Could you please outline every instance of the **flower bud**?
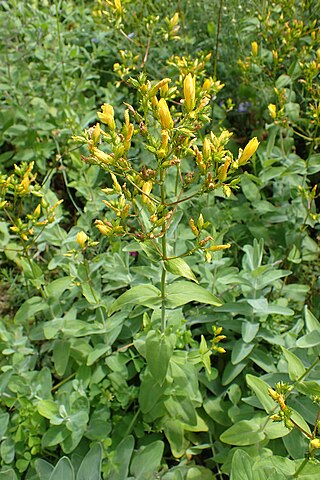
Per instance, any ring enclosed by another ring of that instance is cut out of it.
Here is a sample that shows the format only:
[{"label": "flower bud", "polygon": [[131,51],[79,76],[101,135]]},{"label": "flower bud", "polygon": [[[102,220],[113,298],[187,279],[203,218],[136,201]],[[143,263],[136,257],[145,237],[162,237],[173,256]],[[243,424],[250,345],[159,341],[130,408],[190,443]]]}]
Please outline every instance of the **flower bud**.
[{"label": "flower bud", "polygon": [[88,238],[88,237],[85,232],[81,231],[79,232],[78,232],[76,237],[76,241],[80,246],[82,249]]},{"label": "flower bud", "polygon": [[320,439],[318,438],[316,438],[310,441],[310,446],[314,449],[320,449]]},{"label": "flower bud", "polygon": [[193,76],[190,72],[185,78],[184,83],[184,95],[185,103],[184,103],[186,111],[189,112],[193,110],[195,106],[195,77],[191,77]]},{"label": "flower bud", "polygon": [[101,150],[95,147],[93,147],[92,150],[92,154],[99,160],[103,163],[106,164],[110,164],[112,160],[112,157]]},{"label": "flower bud", "polygon": [[205,91],[210,89],[212,84],[212,80],[210,78],[206,78],[208,79],[205,79],[203,84],[202,86],[202,90]]},{"label": "flower bud", "polygon": [[198,237],[200,233],[196,226],[195,225],[194,219],[190,218],[189,223],[190,226],[192,231],[196,237]]},{"label": "flower bud", "polygon": [[225,163],[219,168],[218,173],[218,177],[221,182],[225,181],[225,180],[227,177],[228,170],[231,162],[231,159],[228,157],[226,157]]},{"label": "flower bud", "polygon": [[271,118],[275,119],[277,115],[277,112],[276,105],[272,104],[269,104],[268,107],[269,113],[271,117]]},{"label": "flower bud", "polygon": [[151,181],[147,181],[143,183],[142,189],[144,193],[143,195],[142,193],[142,200],[144,203],[148,203],[150,201],[148,197],[151,191],[153,186],[153,182]]},{"label": "flower bud", "polygon": [[204,160],[207,161],[211,155],[211,144],[210,140],[206,137],[205,136],[203,143],[202,151]]},{"label": "flower bud", "polygon": [[91,137],[95,145],[96,144],[99,142],[100,138],[101,131],[99,123],[97,123],[94,128]]},{"label": "flower bud", "polygon": [[35,218],[38,218],[40,216],[41,210],[41,204],[38,204],[38,205],[35,209],[33,214]]},{"label": "flower bud", "polygon": [[273,400],[278,401],[279,399],[280,394],[276,392],[276,391],[271,388],[268,388],[268,394],[270,395]]},{"label": "flower bud", "polygon": [[256,136],[255,138],[251,139],[244,149],[240,156],[238,160],[238,165],[240,166],[245,164],[256,151],[259,145],[259,142]]},{"label": "flower bud", "polygon": [[105,235],[110,236],[112,233],[112,228],[111,224],[109,225],[107,225],[100,220],[96,220],[95,223],[96,226],[100,232],[101,233]]},{"label": "flower bud", "polygon": [[174,124],[166,101],[164,98],[161,98],[158,103],[158,111],[160,119],[160,122],[163,129],[172,129]]},{"label": "flower bud", "polygon": [[231,247],[231,245],[229,242],[228,244],[218,245],[211,246],[207,249],[210,251],[218,251],[227,249]]},{"label": "flower bud", "polygon": [[253,41],[251,44],[251,49],[253,57],[257,57],[258,55],[258,46],[257,42]]},{"label": "flower bud", "polygon": [[168,87],[168,83],[172,80],[169,78],[165,78],[155,84],[149,91],[149,96],[152,97],[156,95],[160,89],[161,89],[166,86]]}]

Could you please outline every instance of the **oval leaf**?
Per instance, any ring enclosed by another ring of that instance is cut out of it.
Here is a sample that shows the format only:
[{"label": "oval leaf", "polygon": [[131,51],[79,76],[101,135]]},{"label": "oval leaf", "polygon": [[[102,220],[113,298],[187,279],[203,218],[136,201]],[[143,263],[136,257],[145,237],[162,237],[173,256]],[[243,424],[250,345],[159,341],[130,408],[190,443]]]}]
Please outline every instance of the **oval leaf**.
[{"label": "oval leaf", "polygon": [[265,437],[264,433],[260,429],[260,425],[253,419],[251,420],[242,420],[233,425],[221,434],[220,437],[221,442],[231,445],[240,446],[252,445],[258,443],[264,439]]},{"label": "oval leaf", "polygon": [[181,276],[194,281],[198,284],[198,282],[194,274],[188,264],[181,258],[174,258],[172,259],[166,260],[164,261],[165,269],[169,272],[177,276]]},{"label": "oval leaf", "polygon": [[166,308],[175,308],[186,304],[193,301],[201,303],[208,304],[216,306],[221,306],[222,304],[220,300],[217,297],[207,290],[199,285],[184,281],[178,281],[174,283],[169,285],[167,289],[166,304]]},{"label": "oval leaf", "polygon": [[118,297],[112,305],[109,311],[109,315],[110,315],[125,306],[130,304],[137,305],[143,305],[152,308],[161,304],[161,291],[152,285],[141,285],[133,287]]},{"label": "oval leaf", "polygon": [[275,409],[276,405],[273,399],[269,396],[268,391],[269,385],[261,379],[250,374],[246,374],[246,380],[248,385],[255,393],[266,412],[269,413]]}]

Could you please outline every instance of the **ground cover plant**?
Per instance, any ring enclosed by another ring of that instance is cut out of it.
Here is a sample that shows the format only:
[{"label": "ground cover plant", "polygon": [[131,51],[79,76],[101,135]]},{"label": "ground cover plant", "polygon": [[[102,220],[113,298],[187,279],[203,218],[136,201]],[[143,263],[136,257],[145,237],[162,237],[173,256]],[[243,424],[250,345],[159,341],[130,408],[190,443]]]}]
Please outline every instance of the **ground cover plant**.
[{"label": "ground cover plant", "polygon": [[111,0],[34,2],[0,2],[1,48],[0,229],[0,479],[68,480],[129,479],[317,479],[319,475],[320,342],[318,177],[320,169],[319,140],[319,37],[316,1],[240,2],[182,0],[178,2]]}]

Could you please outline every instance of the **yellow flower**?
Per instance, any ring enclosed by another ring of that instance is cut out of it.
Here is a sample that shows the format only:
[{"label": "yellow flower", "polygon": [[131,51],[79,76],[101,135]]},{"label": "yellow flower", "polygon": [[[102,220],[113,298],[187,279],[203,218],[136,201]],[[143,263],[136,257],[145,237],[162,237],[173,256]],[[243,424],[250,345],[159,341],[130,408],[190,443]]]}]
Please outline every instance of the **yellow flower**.
[{"label": "yellow flower", "polygon": [[184,104],[187,112],[189,112],[193,110],[195,105],[195,77],[191,77],[193,76],[190,72],[185,78],[184,83],[184,94],[185,102]]},{"label": "yellow flower", "polygon": [[310,441],[310,446],[315,449],[320,449],[320,439],[318,438],[316,438]]},{"label": "yellow flower", "polygon": [[123,10],[122,9],[121,0],[114,0],[114,4],[116,9],[119,13],[120,14],[122,14]]},{"label": "yellow flower", "polygon": [[38,204],[38,205],[35,209],[33,214],[35,218],[38,218],[40,216],[41,210],[41,204]]},{"label": "yellow flower", "polygon": [[258,46],[257,42],[253,41],[251,44],[251,48],[252,54],[255,58],[256,57],[258,56]]},{"label": "yellow flower", "polygon": [[76,241],[80,246],[82,249],[88,238],[88,237],[85,232],[81,231],[79,232],[78,232],[76,237]]},{"label": "yellow flower", "polygon": [[166,101],[164,98],[161,98],[158,103],[158,111],[160,119],[160,122],[163,129],[172,129],[174,124]]},{"label": "yellow flower", "polygon": [[272,104],[269,104],[268,107],[269,113],[271,117],[271,118],[275,119],[277,115],[277,110],[276,105]]},{"label": "yellow flower", "polygon": [[150,97],[152,97],[156,95],[160,89],[162,89],[165,87],[167,90],[168,84],[171,80],[170,78],[165,78],[155,84],[150,90],[149,93]]},{"label": "yellow flower", "polygon": [[280,396],[279,393],[278,393],[274,390],[272,388],[268,388],[268,394],[270,395],[273,400],[278,401]]},{"label": "yellow flower", "polygon": [[114,119],[114,110],[112,106],[106,103],[104,103],[101,108],[102,109],[102,113],[98,111],[98,116],[103,123],[107,124],[109,128],[113,131],[116,127]]},{"label": "yellow flower", "polygon": [[92,154],[99,160],[103,163],[108,164],[110,164],[112,159],[112,157],[101,150],[95,147],[93,147],[92,150]]},{"label": "yellow flower", "polygon": [[142,189],[144,193],[143,195],[142,193],[142,200],[145,204],[146,203],[150,202],[149,196],[153,186],[153,182],[151,181],[147,181],[143,183]]},{"label": "yellow flower", "polygon": [[102,234],[109,236],[112,234],[112,226],[107,225],[100,220],[96,220],[95,223],[96,226]]},{"label": "yellow flower", "polygon": [[227,243],[229,244],[218,245],[214,245],[209,247],[208,250],[211,251],[218,251],[230,248],[231,246],[231,244]]},{"label": "yellow flower", "polygon": [[99,142],[101,132],[100,125],[101,124],[97,123],[94,128],[92,132],[92,136],[91,137],[95,145],[96,144]]},{"label": "yellow flower", "polygon": [[202,88],[203,92],[205,90],[209,90],[211,87],[212,83],[212,79],[208,78],[206,80],[205,78],[203,85],[202,84]]},{"label": "yellow flower", "polygon": [[245,164],[256,151],[259,145],[259,142],[256,136],[255,138],[251,139],[244,149],[240,156],[238,160],[238,165],[240,166]]}]

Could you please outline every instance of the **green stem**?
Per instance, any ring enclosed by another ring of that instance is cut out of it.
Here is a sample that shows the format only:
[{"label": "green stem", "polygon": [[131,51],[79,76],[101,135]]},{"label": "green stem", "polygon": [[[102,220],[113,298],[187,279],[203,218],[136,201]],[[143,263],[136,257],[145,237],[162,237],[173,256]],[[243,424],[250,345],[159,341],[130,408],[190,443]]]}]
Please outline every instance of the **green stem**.
[{"label": "green stem", "polygon": [[217,73],[217,67],[218,55],[219,41],[221,22],[222,12],[223,0],[220,0],[219,3],[218,17],[217,24],[216,42],[215,49],[214,68],[213,76],[216,81]]},{"label": "green stem", "polygon": [[[166,310],[165,306],[166,294],[166,270],[164,264],[162,264],[161,285],[161,332],[164,332],[166,328]],[[160,176],[161,201],[161,205],[165,205],[166,196],[165,185],[165,169],[161,169]],[[162,256],[163,262],[167,257],[167,248],[166,227],[165,223],[162,228]]]},{"label": "green stem", "polygon": [[308,462],[309,460],[309,458],[305,458],[294,474],[293,477],[293,478],[297,478]]}]

